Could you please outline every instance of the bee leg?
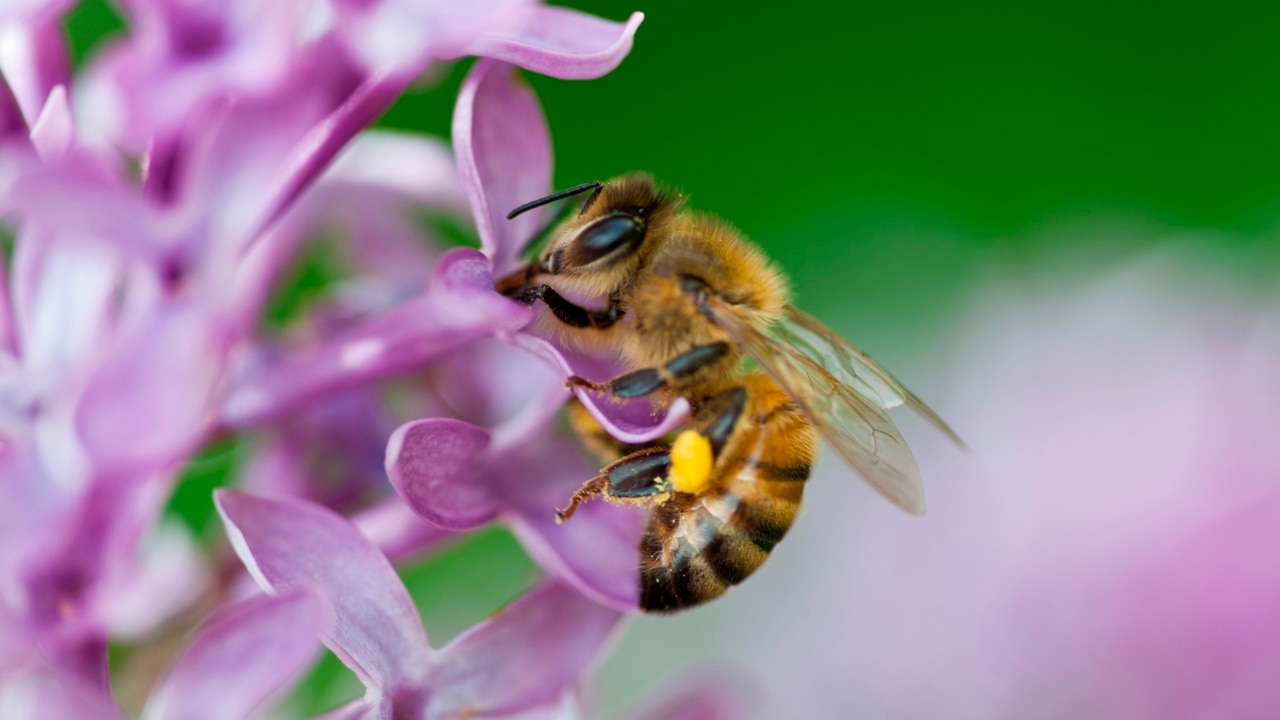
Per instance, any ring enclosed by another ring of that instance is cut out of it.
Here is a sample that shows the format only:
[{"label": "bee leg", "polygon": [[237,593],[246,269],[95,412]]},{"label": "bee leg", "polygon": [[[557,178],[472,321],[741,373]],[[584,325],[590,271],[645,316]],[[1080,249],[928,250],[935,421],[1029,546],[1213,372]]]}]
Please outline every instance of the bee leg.
[{"label": "bee leg", "polygon": [[604,468],[600,474],[588,480],[571,496],[567,507],[556,512],[557,523],[562,523],[574,514],[578,506],[592,497],[601,496],[611,503],[620,505],[646,507],[665,502],[671,490],[668,478],[671,462],[670,451],[664,446],[656,446],[637,451],[618,460]]},{"label": "bee leg", "polygon": [[694,417],[694,423],[707,438],[716,457],[722,451],[738,422],[747,404],[748,393],[745,387],[736,386],[715,394],[699,402]]},{"label": "bee leg", "polygon": [[621,375],[605,383],[597,383],[575,375],[566,379],[567,387],[579,387],[610,394],[615,398],[626,399],[643,397],[663,388],[673,381],[687,378],[724,357],[731,350],[727,342],[718,342],[696,347],[673,358],[660,368],[646,368]]},{"label": "bee leg", "polygon": [[518,285],[513,282],[509,283],[505,279],[498,286],[500,292],[523,304],[531,304],[538,300],[542,300],[559,320],[570,327],[603,329],[613,326],[625,313],[620,297],[616,294],[610,297],[608,306],[603,310],[590,310],[577,305],[566,299],[552,288],[544,284],[530,284]]},{"label": "bee leg", "polygon": [[561,524],[570,518],[576,511],[577,507],[587,500],[605,492],[607,488],[607,478],[603,475],[598,475],[588,480],[577,490],[571,496],[568,504],[565,508],[556,510],[556,523]]}]

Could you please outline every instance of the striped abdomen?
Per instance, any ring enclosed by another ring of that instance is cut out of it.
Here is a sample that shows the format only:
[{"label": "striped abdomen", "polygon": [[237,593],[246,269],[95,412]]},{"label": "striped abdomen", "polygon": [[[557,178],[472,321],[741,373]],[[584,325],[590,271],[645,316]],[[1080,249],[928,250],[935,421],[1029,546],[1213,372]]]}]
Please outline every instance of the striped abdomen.
[{"label": "striped abdomen", "polygon": [[690,426],[704,435],[727,434],[727,440],[716,456],[710,490],[698,495],[673,493],[670,499],[654,509],[641,545],[641,608],[651,612],[671,612],[712,600],[753,573],[787,532],[797,514],[816,449],[816,432],[786,394],[764,374],[756,373],[740,378],[746,399],[730,428],[715,426],[725,422],[724,402],[699,406]]}]

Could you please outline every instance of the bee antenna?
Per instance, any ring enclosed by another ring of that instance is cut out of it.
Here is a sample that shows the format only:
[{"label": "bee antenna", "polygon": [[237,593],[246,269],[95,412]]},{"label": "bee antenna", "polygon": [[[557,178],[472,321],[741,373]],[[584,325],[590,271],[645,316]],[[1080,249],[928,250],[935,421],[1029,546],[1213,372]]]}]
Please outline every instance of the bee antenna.
[{"label": "bee antenna", "polygon": [[559,191],[519,206],[508,213],[506,218],[510,220],[530,210],[570,197],[578,195],[589,190],[597,192],[604,186],[602,182],[592,182]]}]

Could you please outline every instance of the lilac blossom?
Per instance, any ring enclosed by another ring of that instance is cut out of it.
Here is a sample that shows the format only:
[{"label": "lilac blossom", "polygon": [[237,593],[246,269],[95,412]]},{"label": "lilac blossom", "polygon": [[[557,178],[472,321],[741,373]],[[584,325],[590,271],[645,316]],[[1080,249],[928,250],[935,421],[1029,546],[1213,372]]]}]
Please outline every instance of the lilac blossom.
[{"label": "lilac blossom", "polygon": [[[141,713],[143,720],[163,720],[167,718],[195,718],[235,720],[249,716],[252,711],[295,679],[312,661],[320,647],[321,632],[326,623],[326,607],[318,596],[301,591],[276,597],[257,597],[227,606],[205,622],[182,654],[158,682]],[[0,715],[15,720],[60,720],[124,718],[107,692],[73,675],[61,675],[42,668],[24,672],[0,688]]]},{"label": "lilac blossom", "polygon": [[321,507],[298,500],[275,500],[223,490],[217,493],[218,506],[235,549],[261,587],[272,595],[300,590],[315,592],[333,607],[333,616],[324,633],[324,643],[359,677],[367,693],[334,715],[343,718],[409,716],[430,718],[464,716],[509,716],[557,706],[595,661],[616,629],[622,616],[553,581],[545,582],[438,651],[430,646],[411,599],[388,562],[347,520]]},{"label": "lilac blossom", "polygon": [[[105,691],[107,634],[147,632],[187,601],[205,580],[179,529],[158,530],[157,519],[184,463],[215,434],[261,429],[300,409],[452,353],[481,338],[512,334],[527,321],[529,311],[492,294],[491,259],[470,249],[420,259],[431,275],[424,287],[405,283],[367,313],[312,345],[289,347],[255,337],[257,321],[272,287],[328,206],[304,202],[313,188],[388,185],[358,161],[377,154],[378,142],[357,143],[347,165],[333,161],[430,61],[477,53],[564,78],[588,78],[608,72],[627,54],[640,16],[620,25],[534,4],[445,10],[435,3],[393,2],[324,5],[307,2],[186,4],[170,0],[137,0],[122,4],[131,33],[110,45],[74,80],[56,26],[65,3],[25,3],[0,14],[0,212],[16,231],[11,267],[4,269],[0,313],[0,686],[9,678],[45,678]],[[352,31],[361,22],[392,28],[404,14],[422,19],[413,49],[372,58],[368,39]],[[414,201],[460,205],[452,169],[437,161],[438,197],[416,185]],[[364,227],[380,246],[405,248],[405,225]],[[394,180],[375,197],[400,203]],[[124,170],[134,160],[140,165],[138,181]],[[408,142],[429,156],[432,144]]]}]

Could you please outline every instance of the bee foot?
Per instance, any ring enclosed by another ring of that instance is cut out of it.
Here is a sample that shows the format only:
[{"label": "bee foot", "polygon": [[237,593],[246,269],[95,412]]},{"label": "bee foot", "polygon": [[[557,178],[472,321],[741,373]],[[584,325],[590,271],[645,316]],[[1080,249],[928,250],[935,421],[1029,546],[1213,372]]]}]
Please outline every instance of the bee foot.
[{"label": "bee foot", "polygon": [[605,383],[598,383],[577,375],[570,375],[565,382],[565,387],[571,390],[577,388],[587,389],[597,392],[606,392],[610,390],[609,384]]}]

